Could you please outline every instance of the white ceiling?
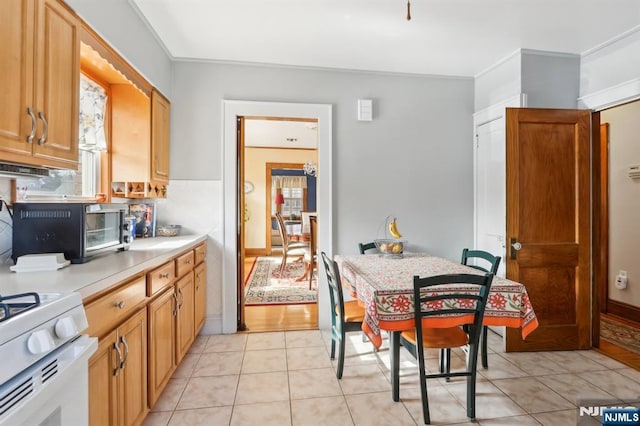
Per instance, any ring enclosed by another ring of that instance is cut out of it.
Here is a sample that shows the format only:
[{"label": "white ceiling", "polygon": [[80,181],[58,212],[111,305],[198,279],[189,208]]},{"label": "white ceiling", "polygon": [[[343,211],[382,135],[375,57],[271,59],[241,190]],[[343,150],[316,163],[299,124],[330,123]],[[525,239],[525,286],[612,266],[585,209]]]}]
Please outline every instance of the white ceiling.
[{"label": "white ceiling", "polygon": [[406,21],[406,0],[130,0],[149,23],[174,59],[186,59],[257,63],[356,70],[462,76],[476,76],[520,48],[580,54],[609,41],[640,25],[640,0],[413,0],[411,4],[412,21]]}]

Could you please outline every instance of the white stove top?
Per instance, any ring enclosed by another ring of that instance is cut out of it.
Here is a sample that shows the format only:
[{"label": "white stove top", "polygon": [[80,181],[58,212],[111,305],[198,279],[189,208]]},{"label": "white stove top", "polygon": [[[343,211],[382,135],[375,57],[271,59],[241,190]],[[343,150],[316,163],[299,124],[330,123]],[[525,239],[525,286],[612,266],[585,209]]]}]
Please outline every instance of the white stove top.
[{"label": "white stove top", "polygon": [[[0,385],[45,356],[79,335],[88,325],[82,302],[81,296],[77,293],[39,293],[40,304],[18,313],[0,321],[0,359],[10,361],[0,363]],[[10,303],[30,304],[33,300],[32,295],[8,300],[6,301]]]}]

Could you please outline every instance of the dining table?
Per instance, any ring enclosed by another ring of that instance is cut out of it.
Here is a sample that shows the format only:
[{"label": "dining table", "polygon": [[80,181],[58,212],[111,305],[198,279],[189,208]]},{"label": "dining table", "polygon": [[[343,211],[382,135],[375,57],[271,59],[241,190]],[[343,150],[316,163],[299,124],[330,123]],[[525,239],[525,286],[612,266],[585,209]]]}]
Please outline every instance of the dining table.
[{"label": "dining table", "polygon": [[[392,393],[394,401],[399,401],[399,379],[398,371],[400,339],[401,331],[415,328],[413,292],[414,276],[425,277],[447,274],[458,274],[462,273],[485,274],[480,270],[443,258],[426,253],[404,253],[400,255],[391,256],[380,254],[335,255],[334,259],[338,266],[344,288],[366,308],[362,329],[376,348],[380,347],[382,343],[381,330],[389,331]],[[484,313],[483,325],[520,328],[523,340],[538,327],[538,321],[524,285],[496,275],[493,279]],[[461,325],[469,321],[461,316],[442,315],[430,317],[428,326],[445,328]],[[441,286],[438,291],[451,291],[457,285]]]}]

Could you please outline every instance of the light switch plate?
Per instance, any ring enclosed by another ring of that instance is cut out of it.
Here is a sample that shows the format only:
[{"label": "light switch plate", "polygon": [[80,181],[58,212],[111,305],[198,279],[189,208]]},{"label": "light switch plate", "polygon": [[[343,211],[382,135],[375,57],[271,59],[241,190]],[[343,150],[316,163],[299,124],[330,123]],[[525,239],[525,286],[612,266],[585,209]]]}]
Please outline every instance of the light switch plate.
[{"label": "light switch plate", "polygon": [[358,99],[358,121],[372,121],[373,110],[372,103],[372,99]]}]

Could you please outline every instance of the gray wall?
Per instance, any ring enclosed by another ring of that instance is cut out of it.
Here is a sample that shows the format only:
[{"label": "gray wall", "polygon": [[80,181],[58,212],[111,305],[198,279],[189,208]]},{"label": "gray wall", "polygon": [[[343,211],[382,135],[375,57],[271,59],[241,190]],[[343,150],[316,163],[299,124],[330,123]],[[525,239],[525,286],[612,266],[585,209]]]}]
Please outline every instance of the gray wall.
[{"label": "gray wall", "polygon": [[125,58],[149,81],[170,99],[171,61],[164,49],[151,32],[146,24],[127,0],[65,0],[66,3]]},{"label": "gray wall", "polygon": [[[473,192],[471,139],[473,99],[473,80],[463,79],[405,76],[364,73],[202,63],[180,62],[174,64],[171,146],[171,179],[186,180],[222,180],[222,99],[332,104],[333,108],[333,170],[334,238],[336,253],[355,253],[359,241],[371,240],[384,231],[379,229],[386,216],[392,214],[399,218],[399,224],[413,250],[425,250],[454,259],[458,258],[461,249],[472,242]],[[358,98],[374,99],[374,121],[357,122],[356,107]]]},{"label": "gray wall", "polygon": [[527,97],[527,107],[536,108],[576,108],[579,91],[580,59],[578,55],[539,51],[524,49],[520,49],[511,56],[505,59],[477,77],[475,83],[475,96],[474,103],[476,112],[497,104],[505,100],[524,93]]}]

